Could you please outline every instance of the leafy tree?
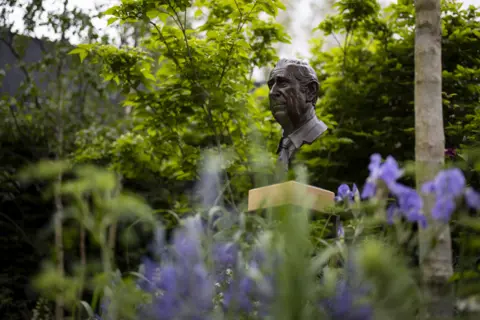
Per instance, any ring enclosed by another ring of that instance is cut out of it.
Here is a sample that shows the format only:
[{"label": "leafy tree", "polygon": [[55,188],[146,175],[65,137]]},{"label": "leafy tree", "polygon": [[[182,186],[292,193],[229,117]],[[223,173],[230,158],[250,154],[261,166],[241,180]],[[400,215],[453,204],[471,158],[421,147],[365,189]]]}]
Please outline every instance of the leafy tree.
[{"label": "leafy tree", "polygon": [[[283,4],[277,0],[237,1],[149,1],[123,0],[120,5],[111,8],[104,14],[111,15],[110,22],[131,23],[146,22],[150,28],[137,47],[116,47],[97,44],[93,45],[79,45],[72,53],[102,66],[102,76],[117,83],[126,95],[124,105],[129,107],[135,123],[135,127],[109,143],[96,143],[84,135],[77,153],[77,159],[88,159],[92,149],[97,150],[98,159],[106,159],[115,170],[123,174],[126,178],[149,179],[153,176],[160,177],[164,190],[163,202],[157,209],[172,209],[180,213],[188,211],[189,207],[186,192],[180,192],[191,185],[198,177],[197,169],[203,161],[201,150],[211,148],[226,159],[226,202],[234,209],[254,181],[249,174],[255,166],[249,147],[256,131],[264,136],[275,130],[272,126],[273,119],[268,110],[257,105],[255,95],[250,94],[253,87],[252,75],[254,68],[273,64],[277,58],[274,49],[274,43],[289,41],[281,26],[273,20],[280,9],[284,9]],[[264,96],[268,93],[262,88],[257,94]],[[273,151],[276,141],[267,147]]]},{"label": "leafy tree", "polygon": [[[330,135],[323,137],[320,142],[303,149],[299,156],[309,167],[313,184],[333,189],[341,182],[363,183],[369,156],[373,151],[384,155],[391,154],[401,161],[409,160],[414,158],[414,60],[414,30],[415,20],[413,1],[401,0],[383,9],[374,1],[338,1],[335,6],[337,13],[326,18],[318,27],[326,36],[337,38],[339,46],[323,51],[324,38],[312,39],[312,56],[311,63],[320,75],[321,89],[318,106],[319,116],[330,119]],[[479,138],[475,127],[478,123],[478,54],[480,39],[477,34],[479,10],[475,7],[461,8],[461,1],[444,1],[442,5],[442,34],[443,110],[447,148],[460,149],[473,145]]]},{"label": "leafy tree", "polygon": [[[416,180],[419,190],[426,181],[432,180],[444,164],[445,137],[443,121],[442,102],[441,17],[441,0],[420,0],[415,2],[415,136],[415,159],[417,167]],[[451,235],[449,222],[435,224],[425,230],[419,228],[420,265],[424,292],[429,301],[423,316],[427,318],[451,318],[453,314],[453,296],[452,285],[449,280],[453,274]],[[426,196],[424,200],[424,207],[425,213],[429,219],[434,220],[430,217],[434,204],[434,198]]]},{"label": "leafy tree", "polygon": [[[39,189],[43,184],[36,184],[27,187],[18,183],[16,178],[19,168],[44,158],[57,159],[67,158],[74,148],[77,131],[90,126],[94,123],[107,123],[111,125],[124,117],[124,111],[116,106],[114,93],[109,86],[103,83],[96,68],[79,65],[79,58],[66,55],[73,48],[68,42],[73,35],[89,40],[104,41],[95,32],[90,15],[75,8],[70,10],[69,1],[63,1],[61,12],[45,10],[42,1],[25,2],[17,1],[1,1],[0,38],[5,57],[11,56],[15,62],[1,69],[3,83],[7,85],[0,96],[0,144],[2,151],[0,162],[0,202],[2,222],[10,231],[3,237],[2,254],[10,256],[10,263],[5,266],[6,273],[11,275],[2,286],[6,288],[2,293],[1,309],[6,309],[8,319],[17,319],[23,314],[28,315],[32,307],[31,301],[34,295],[29,285],[31,274],[37,271],[39,258],[49,254],[56,258],[57,272],[61,275],[68,266],[65,262],[68,255],[67,251],[78,244],[83,249],[85,240],[81,236],[71,241],[65,237],[63,227],[64,205],[62,197],[56,191],[53,203],[43,201]],[[43,21],[44,27],[52,29],[59,38],[57,42],[29,37],[33,35]],[[52,215],[55,211],[52,227],[55,231],[55,246],[53,250],[46,244],[42,230],[48,223]],[[16,10],[22,12],[25,26],[24,35],[15,34],[11,14]],[[62,301],[57,300],[56,319],[62,319]],[[58,175],[58,182],[63,181],[63,175]],[[78,227],[80,235],[84,234],[83,229]],[[14,83],[20,81],[17,89]],[[83,257],[86,251],[81,248]],[[21,78],[16,77],[19,71]]]}]

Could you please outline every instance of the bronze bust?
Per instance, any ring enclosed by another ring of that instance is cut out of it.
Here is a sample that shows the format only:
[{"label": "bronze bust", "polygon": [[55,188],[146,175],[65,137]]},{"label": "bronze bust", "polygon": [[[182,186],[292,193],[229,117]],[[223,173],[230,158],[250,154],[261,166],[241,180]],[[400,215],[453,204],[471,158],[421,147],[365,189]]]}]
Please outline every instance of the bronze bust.
[{"label": "bronze bust", "polygon": [[316,74],[312,67],[306,62],[295,59],[281,59],[276,65],[270,74],[268,82],[269,90],[270,109],[276,121],[281,125],[283,132],[277,151],[279,155],[278,161],[287,170],[296,151],[304,144],[311,144],[323,133],[327,130],[327,126],[317,118],[315,111],[315,107],[318,96],[319,81]]}]

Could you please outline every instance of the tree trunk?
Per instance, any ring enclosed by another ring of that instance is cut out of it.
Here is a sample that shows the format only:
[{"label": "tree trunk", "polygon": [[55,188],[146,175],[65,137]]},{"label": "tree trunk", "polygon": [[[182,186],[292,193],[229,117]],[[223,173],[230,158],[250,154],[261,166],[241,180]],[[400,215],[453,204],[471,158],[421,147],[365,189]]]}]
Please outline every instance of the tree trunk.
[{"label": "tree trunk", "polygon": [[[417,175],[416,179],[418,189],[426,181],[433,179],[437,172],[443,167],[445,142],[442,106],[442,75],[441,52],[441,0],[415,0],[415,7],[416,14],[415,53],[415,157],[417,165]],[[429,222],[429,227],[419,232],[420,261],[423,291],[426,301],[423,318],[449,318],[453,316],[453,287],[447,282],[453,273],[450,229],[448,224],[432,221],[431,215],[434,199],[430,196],[424,198],[425,203],[424,210]]]}]

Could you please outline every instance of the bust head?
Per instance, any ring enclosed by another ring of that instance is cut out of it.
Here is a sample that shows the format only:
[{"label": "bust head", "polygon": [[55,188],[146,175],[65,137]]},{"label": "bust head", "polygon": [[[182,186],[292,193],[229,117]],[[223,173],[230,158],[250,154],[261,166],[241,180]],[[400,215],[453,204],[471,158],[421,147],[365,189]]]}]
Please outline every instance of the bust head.
[{"label": "bust head", "polygon": [[270,108],[274,117],[284,130],[284,134],[287,135],[299,128],[311,118],[315,116],[314,109],[317,100],[319,87],[317,75],[313,69],[307,62],[295,59],[281,59],[276,65],[270,74],[268,82],[269,90]]}]

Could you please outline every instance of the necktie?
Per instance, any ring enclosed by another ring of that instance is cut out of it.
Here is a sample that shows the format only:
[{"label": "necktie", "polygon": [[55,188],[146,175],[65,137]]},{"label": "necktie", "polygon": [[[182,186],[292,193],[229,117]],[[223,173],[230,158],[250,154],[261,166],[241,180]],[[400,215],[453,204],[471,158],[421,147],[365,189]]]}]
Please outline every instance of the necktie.
[{"label": "necktie", "polygon": [[279,148],[279,155],[278,162],[284,166],[285,170],[289,170],[288,169],[289,162],[295,148],[295,147],[292,142],[288,137],[286,137],[281,140]]}]

